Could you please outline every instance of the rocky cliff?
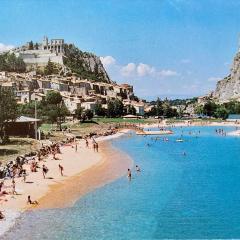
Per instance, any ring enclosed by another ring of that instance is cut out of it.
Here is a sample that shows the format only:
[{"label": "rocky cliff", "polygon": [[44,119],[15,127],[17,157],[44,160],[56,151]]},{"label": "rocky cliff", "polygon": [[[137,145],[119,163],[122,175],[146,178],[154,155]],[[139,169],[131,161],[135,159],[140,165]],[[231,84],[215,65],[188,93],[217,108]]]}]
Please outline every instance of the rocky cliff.
[{"label": "rocky cliff", "polygon": [[227,102],[233,100],[235,100],[240,101],[240,52],[238,52],[234,58],[233,64],[232,66],[230,75],[229,75],[222,80],[218,81],[215,92],[214,93],[214,98],[216,98],[220,103]]},{"label": "rocky cliff", "polygon": [[[41,49],[35,48],[30,50],[26,45],[13,49],[8,53],[3,53],[7,56],[11,56],[15,54],[18,58],[22,59],[26,65],[26,70],[37,70],[41,69],[42,73],[47,64],[49,60],[55,64],[56,64],[60,74],[69,74],[73,73],[77,74],[80,78],[94,81],[99,82],[112,83],[112,82],[105,69],[99,57],[93,54],[88,52],[84,52],[79,49],[72,44],[63,44],[64,51],[58,54],[55,50]],[[1,65],[0,68],[1,71]],[[7,69],[4,70],[7,71]]]},{"label": "rocky cliff", "polygon": [[70,45],[65,45],[63,60],[64,65],[68,67],[73,72],[79,75],[81,78],[88,79],[100,82],[112,83],[100,59],[100,58],[93,54],[88,52],[83,52],[72,44],[68,44]]}]

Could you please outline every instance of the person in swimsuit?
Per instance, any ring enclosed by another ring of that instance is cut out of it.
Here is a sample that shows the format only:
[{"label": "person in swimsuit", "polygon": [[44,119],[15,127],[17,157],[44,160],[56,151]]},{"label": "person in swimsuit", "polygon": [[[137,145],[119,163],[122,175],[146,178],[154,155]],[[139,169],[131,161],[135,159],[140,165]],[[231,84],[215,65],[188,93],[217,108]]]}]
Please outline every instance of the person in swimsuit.
[{"label": "person in swimsuit", "polygon": [[61,174],[62,177],[63,175],[63,170],[64,170],[63,166],[59,164],[58,167],[59,165],[59,170]]},{"label": "person in swimsuit", "polygon": [[42,167],[42,171],[44,179],[45,179],[46,175],[48,171],[48,169],[44,164]]},{"label": "person in swimsuit", "polygon": [[28,195],[28,198],[27,203],[30,204],[37,204],[39,203],[35,200],[36,201],[32,201],[30,195]]},{"label": "person in swimsuit", "polygon": [[131,180],[132,174],[131,175],[131,170],[129,168],[127,174],[129,180]]}]

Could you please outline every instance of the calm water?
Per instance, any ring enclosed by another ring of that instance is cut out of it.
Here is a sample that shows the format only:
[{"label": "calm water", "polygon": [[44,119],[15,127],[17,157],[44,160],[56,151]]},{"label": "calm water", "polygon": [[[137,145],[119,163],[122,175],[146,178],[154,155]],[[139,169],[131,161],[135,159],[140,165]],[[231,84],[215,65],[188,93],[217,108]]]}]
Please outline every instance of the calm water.
[{"label": "calm water", "polygon": [[[142,173],[136,174],[133,170],[133,178],[130,183],[126,177],[120,179],[81,198],[73,208],[41,211],[24,214],[12,232],[7,234],[4,239],[84,239],[164,239],[168,238],[175,239],[185,239],[240,238],[240,138],[232,137],[224,137],[216,135],[213,127],[195,127],[189,128],[175,129],[175,134],[169,137],[169,142],[153,141],[151,136],[146,137],[140,136],[126,137],[112,141],[114,145],[127,152],[142,169]],[[183,133],[184,143],[174,141]],[[234,130],[231,128],[224,128],[228,131]],[[189,130],[195,133],[189,136]],[[186,157],[181,153],[186,152]],[[197,134],[200,129],[201,133]],[[146,146],[148,142],[150,146]]]}]

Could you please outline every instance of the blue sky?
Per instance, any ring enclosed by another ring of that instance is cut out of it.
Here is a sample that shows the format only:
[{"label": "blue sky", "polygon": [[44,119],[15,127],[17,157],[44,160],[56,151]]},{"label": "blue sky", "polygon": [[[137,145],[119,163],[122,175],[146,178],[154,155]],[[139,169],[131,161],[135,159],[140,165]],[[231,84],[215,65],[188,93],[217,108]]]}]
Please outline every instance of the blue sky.
[{"label": "blue sky", "polygon": [[16,46],[31,40],[40,42],[44,35],[54,38],[63,38],[68,42],[74,42],[81,50],[93,52],[102,58],[103,63],[114,81],[121,83],[126,82],[133,85],[138,96],[149,99],[153,99],[157,96],[164,97],[188,97],[202,95],[214,89],[217,80],[228,75],[232,60],[238,49],[238,41],[240,30],[240,1],[222,0],[128,0],[93,0],[89,1],[79,0],[44,0],[40,1],[24,0],[0,0],[0,49],[6,48],[10,45]]}]

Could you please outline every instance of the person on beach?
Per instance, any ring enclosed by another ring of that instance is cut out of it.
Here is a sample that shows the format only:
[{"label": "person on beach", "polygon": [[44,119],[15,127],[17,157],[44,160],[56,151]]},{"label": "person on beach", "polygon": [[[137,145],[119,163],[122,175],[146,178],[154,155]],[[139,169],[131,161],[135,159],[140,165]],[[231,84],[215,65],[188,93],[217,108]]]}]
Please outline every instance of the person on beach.
[{"label": "person on beach", "polygon": [[137,165],[135,166],[136,172],[141,172],[141,170],[139,166]]},{"label": "person on beach", "polygon": [[13,196],[15,194],[17,194],[16,189],[16,184],[14,178],[12,181],[12,192]]},{"label": "person on beach", "polygon": [[62,177],[63,175],[63,170],[64,170],[63,166],[59,164],[58,167],[59,165],[59,170],[61,174]]},{"label": "person on beach", "polygon": [[42,171],[44,179],[45,179],[46,175],[48,171],[48,169],[44,164],[42,167]]},{"label": "person on beach", "polygon": [[94,153],[96,150],[96,143],[94,141],[93,146]]},{"label": "person on beach", "polygon": [[0,220],[1,220],[5,219],[5,215],[1,212],[3,211],[0,211]]},{"label": "person on beach", "polygon": [[39,203],[35,200],[36,201],[32,201],[30,195],[28,195],[27,203],[30,204],[37,204]]},{"label": "person on beach", "polygon": [[78,148],[78,146],[76,142],[75,144],[75,152],[77,152]]},{"label": "person on beach", "polygon": [[129,181],[130,181],[132,176],[131,171],[129,168],[127,174]]},{"label": "person on beach", "polygon": [[88,149],[89,144],[87,139],[85,140],[86,146]]},{"label": "person on beach", "polygon": [[95,142],[95,147],[97,153],[98,151],[98,149],[99,147],[97,142]]},{"label": "person on beach", "polygon": [[4,182],[2,180],[0,183],[0,193],[1,193],[3,185],[4,185]]},{"label": "person on beach", "polygon": [[26,181],[26,174],[27,176],[25,168],[22,173],[23,179],[24,184]]}]

